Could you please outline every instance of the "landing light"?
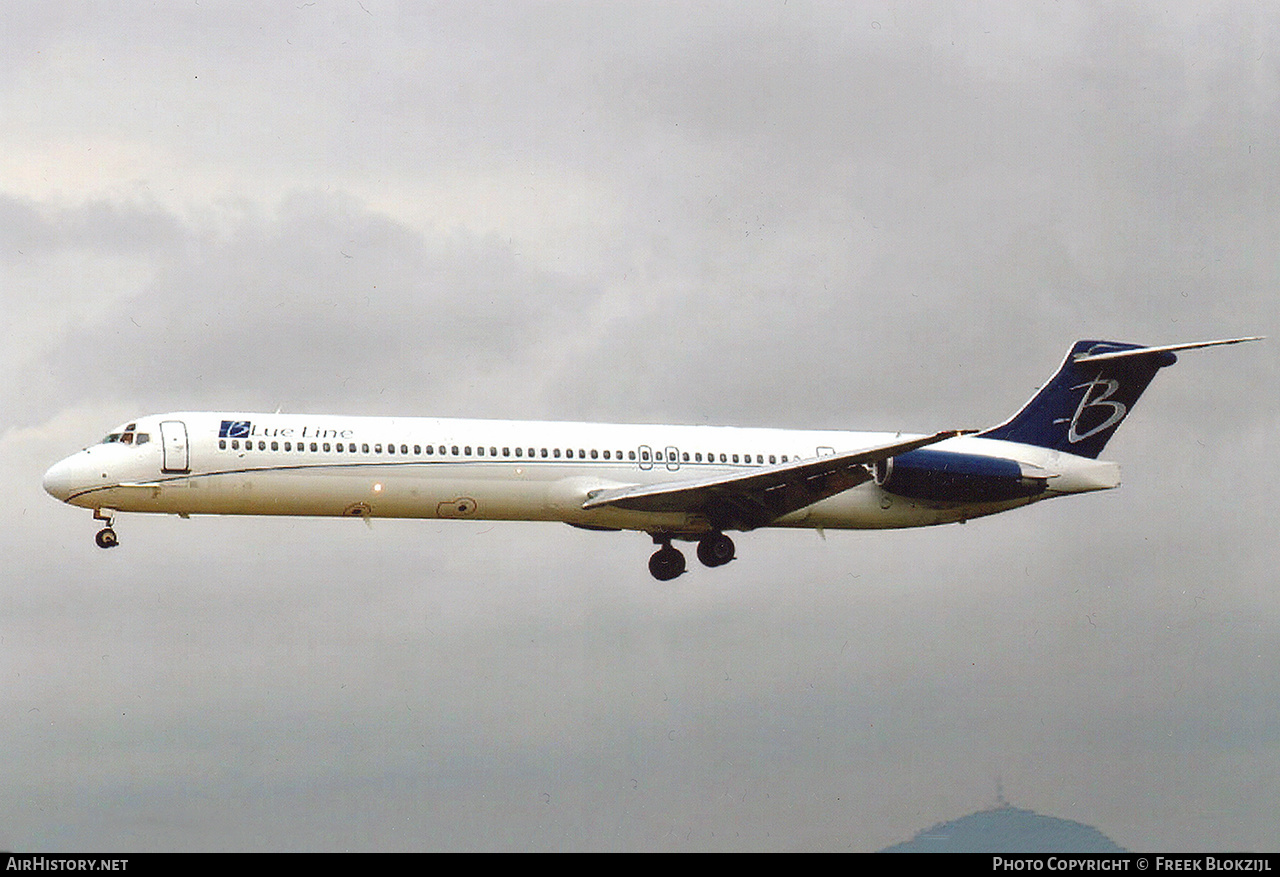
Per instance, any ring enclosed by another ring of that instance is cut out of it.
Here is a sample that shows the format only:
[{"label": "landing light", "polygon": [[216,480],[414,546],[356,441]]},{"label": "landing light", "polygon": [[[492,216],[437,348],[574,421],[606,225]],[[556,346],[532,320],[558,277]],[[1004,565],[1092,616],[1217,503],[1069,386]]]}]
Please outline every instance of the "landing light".
[{"label": "landing light", "polygon": [[383,487],[382,483],[375,483],[373,486],[373,492],[377,493],[382,491]]}]

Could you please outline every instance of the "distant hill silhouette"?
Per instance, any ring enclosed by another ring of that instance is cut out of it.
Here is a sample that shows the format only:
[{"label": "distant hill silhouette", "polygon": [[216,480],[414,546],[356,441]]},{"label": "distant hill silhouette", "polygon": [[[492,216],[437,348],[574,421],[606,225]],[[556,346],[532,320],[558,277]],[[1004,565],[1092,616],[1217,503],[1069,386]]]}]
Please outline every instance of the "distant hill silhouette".
[{"label": "distant hill silhouette", "polygon": [[1072,821],[1044,815],[1003,804],[994,808],[933,826],[907,841],[886,848],[883,852],[945,852],[1012,853],[1122,853],[1127,852],[1095,828]]}]

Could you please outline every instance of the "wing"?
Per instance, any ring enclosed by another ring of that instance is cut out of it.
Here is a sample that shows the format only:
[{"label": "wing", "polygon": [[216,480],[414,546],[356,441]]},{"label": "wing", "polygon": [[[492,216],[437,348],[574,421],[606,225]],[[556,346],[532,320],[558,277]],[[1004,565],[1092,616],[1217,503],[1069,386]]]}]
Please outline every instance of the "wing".
[{"label": "wing", "polygon": [[952,430],[818,458],[781,464],[753,470],[746,474],[732,474],[703,479],[604,489],[590,492],[582,507],[586,510],[608,506],[638,511],[695,513],[703,515],[715,528],[750,530],[764,525],[782,516],[859,485],[872,478],[870,464],[960,435],[963,431]]}]

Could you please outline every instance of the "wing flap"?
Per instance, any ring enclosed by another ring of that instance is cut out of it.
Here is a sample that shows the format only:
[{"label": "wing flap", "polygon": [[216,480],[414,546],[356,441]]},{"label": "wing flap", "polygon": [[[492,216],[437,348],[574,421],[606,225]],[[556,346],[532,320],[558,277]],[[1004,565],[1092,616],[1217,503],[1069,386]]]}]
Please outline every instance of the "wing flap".
[{"label": "wing flap", "polygon": [[833,455],[775,465],[741,474],[737,473],[701,479],[605,489],[591,492],[581,508],[587,510],[609,506],[635,511],[692,513],[704,515],[717,529],[754,529],[789,513],[864,483],[873,476],[866,465],[960,435],[964,431],[950,430]]}]

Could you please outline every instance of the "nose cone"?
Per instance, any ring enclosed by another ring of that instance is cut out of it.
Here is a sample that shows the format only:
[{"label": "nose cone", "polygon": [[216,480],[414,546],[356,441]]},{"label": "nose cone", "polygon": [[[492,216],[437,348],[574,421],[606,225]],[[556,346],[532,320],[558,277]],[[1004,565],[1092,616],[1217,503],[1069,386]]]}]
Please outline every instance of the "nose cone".
[{"label": "nose cone", "polygon": [[85,486],[82,462],[79,455],[74,455],[55,464],[47,470],[43,478],[43,488],[52,496],[62,501],[67,501],[77,489]]}]

